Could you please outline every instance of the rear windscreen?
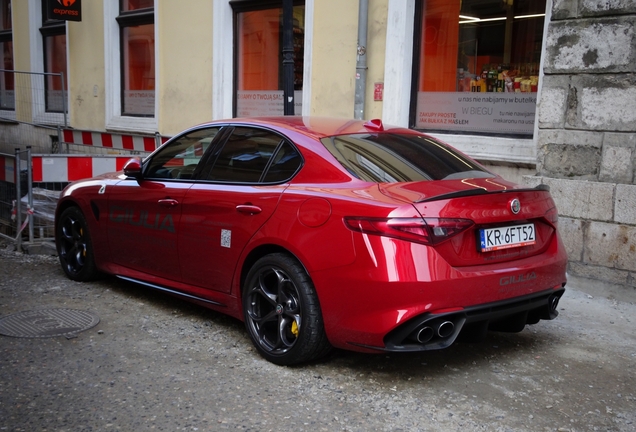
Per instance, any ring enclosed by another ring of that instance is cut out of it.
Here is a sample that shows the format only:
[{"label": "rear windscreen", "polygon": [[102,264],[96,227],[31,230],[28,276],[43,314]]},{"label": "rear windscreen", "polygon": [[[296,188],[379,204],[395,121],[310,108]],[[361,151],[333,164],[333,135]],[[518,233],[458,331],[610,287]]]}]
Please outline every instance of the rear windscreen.
[{"label": "rear windscreen", "polygon": [[410,182],[415,181],[493,177],[495,176],[476,163],[444,144],[425,136],[383,133],[381,134],[362,134],[335,136],[322,139],[323,144],[350,173],[360,179],[372,182]]}]

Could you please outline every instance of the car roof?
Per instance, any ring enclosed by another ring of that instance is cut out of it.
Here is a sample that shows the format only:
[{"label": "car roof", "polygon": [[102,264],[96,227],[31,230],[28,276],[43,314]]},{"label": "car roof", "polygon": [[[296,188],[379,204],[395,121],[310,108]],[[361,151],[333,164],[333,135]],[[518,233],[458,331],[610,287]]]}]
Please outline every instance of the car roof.
[{"label": "car roof", "polygon": [[207,123],[205,125],[216,125],[220,124],[235,125],[248,125],[269,127],[281,131],[294,131],[318,139],[330,136],[383,131],[391,129],[395,131],[399,131],[414,133],[408,129],[391,126],[383,125],[381,120],[370,120],[370,121],[331,117],[299,116],[273,116],[269,117],[235,118],[232,119],[220,120]]}]

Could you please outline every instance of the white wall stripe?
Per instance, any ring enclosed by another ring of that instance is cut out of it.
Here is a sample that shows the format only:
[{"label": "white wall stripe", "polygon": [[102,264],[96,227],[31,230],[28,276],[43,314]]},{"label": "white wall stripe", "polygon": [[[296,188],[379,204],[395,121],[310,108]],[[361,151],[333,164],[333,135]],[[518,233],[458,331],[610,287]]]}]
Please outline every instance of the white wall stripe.
[{"label": "white wall stripe", "polygon": [[46,157],[42,157],[42,170],[43,182],[68,182],[68,165],[67,158],[63,157],[58,158]]},{"label": "white wall stripe", "polygon": [[94,176],[110,172],[116,171],[116,158],[92,158],[92,171],[93,169],[92,175]]}]

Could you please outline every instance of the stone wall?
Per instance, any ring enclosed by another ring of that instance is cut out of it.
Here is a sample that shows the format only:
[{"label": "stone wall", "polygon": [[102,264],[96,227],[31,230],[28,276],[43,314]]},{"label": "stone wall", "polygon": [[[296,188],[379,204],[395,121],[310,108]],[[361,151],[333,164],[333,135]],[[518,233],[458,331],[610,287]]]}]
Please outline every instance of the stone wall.
[{"label": "stone wall", "polygon": [[636,288],[636,0],[554,0],[544,55],[544,79],[538,107],[537,176],[523,178],[528,185],[544,183],[550,186],[560,214],[559,226],[570,257],[569,274],[622,286],[630,291]]}]

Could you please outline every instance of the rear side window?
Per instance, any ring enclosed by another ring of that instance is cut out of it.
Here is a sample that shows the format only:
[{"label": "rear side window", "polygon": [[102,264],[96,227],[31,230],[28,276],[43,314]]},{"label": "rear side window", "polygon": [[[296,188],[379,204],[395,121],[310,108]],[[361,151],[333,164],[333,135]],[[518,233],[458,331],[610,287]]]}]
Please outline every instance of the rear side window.
[{"label": "rear side window", "polygon": [[337,136],[322,139],[323,144],[350,173],[360,179],[371,182],[385,183],[487,177],[494,177],[494,175],[448,146],[426,136],[394,134],[386,133],[384,134],[361,134]]},{"label": "rear side window", "polygon": [[292,145],[285,141],[284,140],[276,153],[272,158],[271,162],[265,175],[263,181],[267,183],[282,182],[288,180],[293,176],[300,166],[302,161],[299,153]]},{"label": "rear side window", "polygon": [[208,174],[207,180],[237,183],[283,182],[291,178],[301,165],[301,157],[297,150],[289,143],[280,136],[268,131],[254,128],[242,127],[236,127],[222,148],[221,148],[211,157],[214,161],[212,168]]}]

